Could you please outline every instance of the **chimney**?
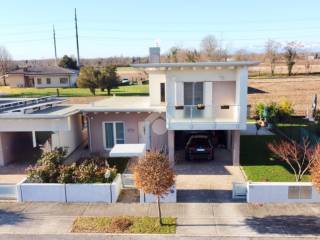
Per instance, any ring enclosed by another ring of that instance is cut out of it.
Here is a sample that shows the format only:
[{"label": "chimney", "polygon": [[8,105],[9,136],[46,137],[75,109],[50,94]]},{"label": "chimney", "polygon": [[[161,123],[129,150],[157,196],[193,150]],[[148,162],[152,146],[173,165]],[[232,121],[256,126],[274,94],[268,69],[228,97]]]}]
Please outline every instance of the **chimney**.
[{"label": "chimney", "polygon": [[160,63],[160,47],[150,47],[149,50],[149,63]]}]

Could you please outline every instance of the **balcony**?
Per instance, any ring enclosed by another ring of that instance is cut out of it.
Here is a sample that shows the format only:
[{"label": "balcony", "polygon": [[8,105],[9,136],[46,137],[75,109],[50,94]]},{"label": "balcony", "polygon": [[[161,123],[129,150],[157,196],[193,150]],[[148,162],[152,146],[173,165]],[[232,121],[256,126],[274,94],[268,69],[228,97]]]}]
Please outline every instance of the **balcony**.
[{"label": "balcony", "polygon": [[217,106],[209,105],[203,106],[185,105],[183,106],[167,106],[167,128],[171,130],[231,130],[240,128],[240,105],[227,105]]}]

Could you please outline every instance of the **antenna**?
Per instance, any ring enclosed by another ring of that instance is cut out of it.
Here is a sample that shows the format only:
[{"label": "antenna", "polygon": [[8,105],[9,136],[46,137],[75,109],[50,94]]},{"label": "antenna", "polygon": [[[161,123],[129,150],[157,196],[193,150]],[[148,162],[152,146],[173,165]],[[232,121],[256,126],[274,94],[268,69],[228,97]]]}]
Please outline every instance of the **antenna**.
[{"label": "antenna", "polygon": [[54,46],[55,60],[55,64],[57,67],[57,56],[56,41],[55,28],[53,24],[53,34]]},{"label": "antenna", "polygon": [[77,20],[77,16],[76,7],[75,10],[75,23],[76,37],[77,53],[77,64],[79,68],[80,66],[80,60],[79,49],[78,34]]}]

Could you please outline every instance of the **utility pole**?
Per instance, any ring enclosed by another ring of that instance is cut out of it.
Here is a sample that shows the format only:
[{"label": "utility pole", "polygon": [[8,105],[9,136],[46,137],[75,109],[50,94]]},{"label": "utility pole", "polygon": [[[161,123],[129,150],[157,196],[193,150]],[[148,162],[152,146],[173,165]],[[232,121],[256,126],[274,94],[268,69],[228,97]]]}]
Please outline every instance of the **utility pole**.
[{"label": "utility pole", "polygon": [[80,69],[80,60],[79,49],[78,34],[77,20],[77,16],[76,7],[75,10],[75,23],[76,37],[77,53],[77,64]]},{"label": "utility pole", "polygon": [[57,56],[56,41],[55,28],[53,24],[53,34],[54,46],[55,60],[55,64],[57,67]]}]

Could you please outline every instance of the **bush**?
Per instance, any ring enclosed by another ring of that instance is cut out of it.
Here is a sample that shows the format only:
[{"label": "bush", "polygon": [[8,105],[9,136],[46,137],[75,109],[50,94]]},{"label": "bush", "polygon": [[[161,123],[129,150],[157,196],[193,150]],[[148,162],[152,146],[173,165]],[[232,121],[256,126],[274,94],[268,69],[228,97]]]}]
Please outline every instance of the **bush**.
[{"label": "bush", "polygon": [[262,119],[264,110],[265,108],[265,104],[261,103],[257,103],[257,104],[255,108],[256,116],[260,119]]},{"label": "bush", "polygon": [[256,106],[256,114],[259,119],[264,120],[268,122],[274,122],[272,123],[287,121],[294,112],[294,110],[292,104],[287,100],[282,100],[278,103],[274,102],[272,102],[266,105],[262,103],[258,103]]},{"label": "bush", "polygon": [[292,103],[287,100],[283,99],[283,101],[282,99],[278,105],[279,113],[278,111],[279,121],[284,121],[288,120],[293,113],[294,113],[294,109],[293,108]]},{"label": "bush", "polygon": [[59,183],[74,183],[76,181],[76,177],[75,173],[76,169],[76,165],[75,163],[71,165],[62,165],[60,168],[59,175],[57,181]]},{"label": "bush", "polygon": [[93,157],[85,160],[79,165],[74,164],[70,165],[66,165],[62,164],[64,160],[65,152],[61,151],[61,149],[57,149],[51,152],[44,153],[34,166],[29,167],[26,171],[28,176],[28,182],[39,183],[105,183],[109,183],[113,181],[116,176],[117,172],[116,168],[111,168],[105,165],[105,158],[97,157]]},{"label": "bush", "polygon": [[133,221],[130,219],[126,217],[115,217],[111,222],[109,228],[108,227],[109,232],[118,233],[122,233],[126,231],[133,225]]},{"label": "bush", "polygon": [[34,167],[30,166],[26,170],[28,177],[28,181],[30,182],[41,183],[53,183],[57,182],[57,178],[59,177],[59,165],[64,161],[65,153],[61,148],[54,150],[50,152],[43,153],[40,158],[37,162]]}]

